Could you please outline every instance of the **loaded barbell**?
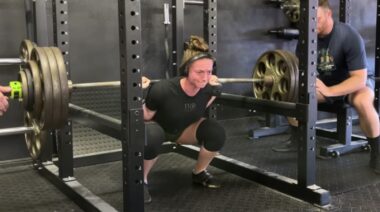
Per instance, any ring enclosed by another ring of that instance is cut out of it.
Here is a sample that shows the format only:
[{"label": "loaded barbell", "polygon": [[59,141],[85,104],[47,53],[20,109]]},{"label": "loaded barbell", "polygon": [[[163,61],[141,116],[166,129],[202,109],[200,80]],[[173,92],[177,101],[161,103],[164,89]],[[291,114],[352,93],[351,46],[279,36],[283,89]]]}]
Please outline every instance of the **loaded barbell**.
[{"label": "loaded barbell", "polygon": [[[253,78],[218,78],[218,82],[223,84],[226,83],[253,83],[253,93],[256,98],[262,99],[293,102],[297,96],[298,82],[298,58],[293,54],[283,50],[276,50],[274,51],[269,51],[261,55],[253,70]],[[72,84],[69,80],[69,86],[70,90],[78,88],[101,87],[115,87],[120,86],[120,81],[98,82],[88,83]],[[154,83],[160,80],[150,80]]]},{"label": "loaded barbell", "polygon": [[[22,99],[25,110],[25,136],[27,145],[32,158],[37,159],[43,147],[44,137],[47,130],[59,129],[67,123],[70,94],[75,88],[114,86],[120,86],[120,81],[86,83],[74,84],[67,79],[67,73],[62,53],[57,47],[40,47],[25,39],[21,44],[20,51],[20,70],[18,74],[19,83],[11,82],[20,90],[17,95],[12,91],[14,99]],[[298,86],[298,65],[297,58],[289,52],[281,50],[265,52],[258,60],[253,70],[253,78],[219,78],[219,83],[253,83],[253,92],[256,97],[260,99],[267,99],[279,101],[292,101],[296,98]],[[153,83],[159,80],[151,80]],[[0,129],[0,137],[2,132]]]},{"label": "loaded barbell", "polygon": [[[63,126],[66,121],[68,113],[69,93],[76,88],[97,87],[120,86],[120,81],[86,83],[74,84],[67,79],[66,70],[62,54],[57,47],[38,47],[30,41],[25,40],[21,43],[20,54],[25,63],[19,72],[19,80],[21,83],[22,93],[21,97],[26,111],[31,113],[31,117],[38,120],[39,126],[43,129],[57,129]],[[259,59],[253,71],[253,78],[218,78],[219,83],[253,83],[253,90],[254,96],[260,99],[267,99],[281,101],[294,101],[297,93],[298,73],[297,58],[292,54],[286,51],[280,50],[265,52]],[[152,80],[153,83],[159,80]]]}]

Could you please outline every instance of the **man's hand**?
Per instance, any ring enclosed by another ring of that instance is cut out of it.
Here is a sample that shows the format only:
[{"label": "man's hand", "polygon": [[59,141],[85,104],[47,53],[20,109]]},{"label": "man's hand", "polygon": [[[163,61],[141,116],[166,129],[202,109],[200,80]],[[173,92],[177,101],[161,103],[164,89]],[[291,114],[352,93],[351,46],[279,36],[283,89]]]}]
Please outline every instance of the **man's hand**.
[{"label": "man's hand", "polygon": [[0,116],[2,116],[7,110],[9,106],[8,99],[8,97],[3,94],[11,92],[11,88],[8,86],[0,86]]},{"label": "man's hand", "polygon": [[316,91],[323,95],[325,97],[329,97],[334,95],[331,92],[329,87],[324,84],[321,80],[317,78],[316,81]]}]

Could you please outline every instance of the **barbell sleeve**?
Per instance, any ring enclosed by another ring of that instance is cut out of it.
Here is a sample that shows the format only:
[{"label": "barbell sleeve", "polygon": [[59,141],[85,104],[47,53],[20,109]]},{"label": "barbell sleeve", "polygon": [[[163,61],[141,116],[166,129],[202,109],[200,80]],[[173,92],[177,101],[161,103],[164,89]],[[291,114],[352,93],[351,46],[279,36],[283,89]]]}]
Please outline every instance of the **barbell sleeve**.
[{"label": "barbell sleeve", "polygon": [[25,64],[25,61],[23,59],[19,58],[0,58],[0,66],[15,65],[20,65]]},{"label": "barbell sleeve", "polygon": [[32,127],[27,127],[23,126],[25,127],[18,127],[8,128],[0,129],[0,138],[1,136],[16,135],[21,134],[30,133],[34,131],[34,128]]}]

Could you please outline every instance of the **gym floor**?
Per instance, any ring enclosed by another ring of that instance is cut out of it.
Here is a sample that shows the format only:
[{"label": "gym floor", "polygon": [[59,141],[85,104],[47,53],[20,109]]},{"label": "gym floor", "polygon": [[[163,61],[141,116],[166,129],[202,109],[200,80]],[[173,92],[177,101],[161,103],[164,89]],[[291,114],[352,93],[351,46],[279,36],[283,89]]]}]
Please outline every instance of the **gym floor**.
[{"label": "gym floor", "polygon": [[[284,194],[210,166],[210,170],[223,184],[222,188],[215,190],[205,189],[191,184],[191,169],[196,161],[176,153],[163,153],[150,175],[150,189],[153,201],[145,206],[145,211],[273,211],[380,211],[380,177],[372,172],[368,167],[369,152],[356,152],[336,158],[325,159],[317,158],[317,184],[323,188],[330,191],[332,197],[331,204],[323,208],[298,200]],[[82,211],[79,207],[33,169],[30,159],[4,162],[0,164],[0,211]],[[246,129],[242,129],[242,124],[246,119],[222,121],[227,130],[228,138],[225,147],[221,153],[227,156],[288,177],[296,178],[296,153],[275,153],[270,148],[287,139],[289,135],[285,134],[261,138],[254,141],[247,138]],[[118,210],[122,211],[122,182],[121,161],[107,163],[77,168],[74,175],[79,182]],[[74,154],[78,155],[116,149],[120,149],[120,142],[88,128],[74,124],[73,128],[74,142]],[[113,107],[101,105],[103,109],[99,109],[99,104],[92,100],[88,103],[78,102],[85,107],[98,107],[98,111],[113,116],[118,116]],[[334,141],[318,138],[318,147]],[[86,101],[86,95],[78,95],[74,100]],[[112,104],[119,105],[117,101],[109,101],[103,98],[95,98],[102,102],[113,102]],[[100,93],[99,95],[118,99],[117,95]],[[257,126],[256,122],[250,126]]]}]

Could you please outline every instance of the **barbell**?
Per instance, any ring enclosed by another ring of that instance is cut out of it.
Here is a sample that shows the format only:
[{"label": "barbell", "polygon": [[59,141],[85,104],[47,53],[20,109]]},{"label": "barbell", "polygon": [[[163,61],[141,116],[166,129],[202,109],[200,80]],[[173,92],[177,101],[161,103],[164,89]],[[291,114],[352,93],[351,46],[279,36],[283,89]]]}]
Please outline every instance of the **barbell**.
[{"label": "barbell", "polygon": [[[113,81],[99,82],[83,83],[79,83],[73,84],[69,79],[69,87],[70,91],[81,88],[85,88],[102,87],[119,87],[120,85],[120,81]],[[218,78],[218,82],[222,84],[225,83],[251,83],[262,82],[269,85],[274,81],[270,78],[262,79],[239,78]],[[150,83],[155,83],[161,81],[158,79],[157,79],[150,80]]]},{"label": "barbell", "polygon": [[[23,103],[25,111],[25,137],[28,149],[33,159],[37,159],[44,145],[46,131],[62,128],[67,121],[68,117],[69,104],[71,92],[78,88],[99,87],[110,87],[120,86],[120,81],[85,83],[81,83],[75,84],[68,80],[66,69],[62,53],[57,47],[39,47],[31,41],[23,40],[20,46],[20,70],[18,73],[18,82],[20,89],[19,95],[12,95],[16,99],[20,99]],[[298,64],[297,59],[292,53],[282,50],[274,50],[262,54],[258,60],[253,70],[253,78],[218,78],[219,83],[253,83],[253,93],[256,98],[280,101],[293,101],[297,98],[298,80]],[[150,80],[154,83],[160,80]]]},{"label": "barbell", "polygon": [[[21,44],[20,50],[21,58],[27,62],[19,67],[21,68],[18,74],[18,78],[21,84],[21,97],[26,112],[30,113],[30,117],[36,120],[39,127],[43,130],[58,129],[62,127],[66,122],[68,114],[68,108],[70,92],[78,88],[120,86],[120,81],[100,82],[74,84],[68,80],[64,60],[61,51],[56,47],[39,47],[29,41],[25,40]],[[261,99],[267,99],[279,101],[294,101],[297,95],[298,81],[298,64],[297,59],[292,53],[281,50],[265,52],[259,59],[253,71],[253,78],[218,78],[219,83],[253,83],[253,92],[255,97]],[[152,80],[153,83],[159,80]]]}]

